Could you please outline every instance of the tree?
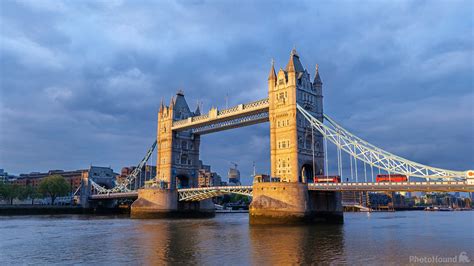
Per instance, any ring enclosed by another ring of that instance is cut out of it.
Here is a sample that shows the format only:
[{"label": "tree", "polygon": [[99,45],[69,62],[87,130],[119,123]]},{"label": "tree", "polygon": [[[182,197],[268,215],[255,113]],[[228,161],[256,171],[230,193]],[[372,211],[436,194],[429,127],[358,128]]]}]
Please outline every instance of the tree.
[{"label": "tree", "polygon": [[47,177],[46,177],[40,182],[39,187],[39,192],[43,195],[51,198],[51,204],[54,204],[54,202],[57,197],[64,196],[68,194],[70,190],[70,186],[64,177],[60,175],[52,175]]},{"label": "tree", "polygon": [[38,189],[34,188],[36,187],[30,186],[29,185],[24,187],[20,190],[18,198],[21,200],[28,199],[28,198],[31,199],[31,204],[33,205],[35,199],[41,197],[41,193],[39,193]]},{"label": "tree", "polygon": [[0,197],[5,200],[9,201],[10,205],[13,205],[13,200],[18,197],[19,191],[20,191],[20,187],[18,185],[9,183],[5,183],[0,186]]}]

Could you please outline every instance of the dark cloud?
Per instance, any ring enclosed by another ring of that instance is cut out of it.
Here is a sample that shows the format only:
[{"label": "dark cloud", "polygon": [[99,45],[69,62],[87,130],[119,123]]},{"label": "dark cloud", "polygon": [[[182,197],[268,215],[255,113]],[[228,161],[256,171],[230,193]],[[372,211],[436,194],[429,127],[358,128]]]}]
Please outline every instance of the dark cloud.
[{"label": "dark cloud", "polygon": [[[184,89],[189,104],[193,110],[197,101],[203,101],[205,110],[213,106],[224,107],[227,93],[230,105],[266,98],[266,79],[271,58],[275,58],[278,67],[285,67],[291,47],[296,46],[304,64],[312,74],[315,64],[319,63],[324,85],[325,112],[362,138],[409,159],[436,166],[462,170],[473,168],[474,126],[474,89],[473,26],[472,3],[465,1],[367,2],[363,4],[353,1],[330,3],[264,1],[259,3],[248,1],[177,1],[163,2],[141,1],[43,1],[1,1],[0,6],[0,71],[1,75],[0,126],[0,165],[8,171],[16,173],[57,168],[71,169],[84,168],[91,164],[112,166],[116,170],[123,166],[136,164],[155,137],[157,108],[163,97],[166,103],[178,88]],[[224,176],[231,160],[239,163],[244,175],[248,177],[254,160],[259,171],[269,171],[268,124],[202,136],[202,158]]]}]

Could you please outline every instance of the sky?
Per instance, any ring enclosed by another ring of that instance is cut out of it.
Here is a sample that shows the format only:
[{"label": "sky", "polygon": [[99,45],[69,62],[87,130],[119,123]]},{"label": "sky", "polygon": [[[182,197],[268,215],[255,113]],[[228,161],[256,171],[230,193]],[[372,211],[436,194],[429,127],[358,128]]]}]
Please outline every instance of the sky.
[{"label": "sky", "polygon": [[[123,166],[137,165],[156,137],[157,113],[161,99],[167,102],[181,88],[192,110],[200,100],[206,112],[213,106],[225,108],[227,94],[229,106],[267,98],[267,78],[273,57],[277,69],[286,65],[292,48],[296,48],[303,64],[313,77],[316,63],[323,81],[324,111],[351,132],[375,145],[408,159],[428,165],[455,170],[474,169],[474,5],[472,1],[293,1],[113,1],[2,0],[0,4],[0,167],[13,174],[54,169],[87,169],[90,165],[111,166],[118,173]],[[232,161],[237,163],[244,181],[251,175],[254,160],[258,172],[269,172],[269,125],[267,123],[206,135],[201,138],[201,159],[225,178]]]}]

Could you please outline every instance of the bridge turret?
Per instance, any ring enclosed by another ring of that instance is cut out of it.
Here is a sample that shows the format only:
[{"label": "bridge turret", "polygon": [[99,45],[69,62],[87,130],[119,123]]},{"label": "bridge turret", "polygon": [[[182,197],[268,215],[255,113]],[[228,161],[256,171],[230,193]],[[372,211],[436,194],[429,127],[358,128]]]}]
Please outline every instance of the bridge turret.
[{"label": "bridge turret", "polygon": [[315,75],[313,83],[314,88],[315,87],[319,87],[317,86],[321,87],[323,83],[322,83],[319,72],[319,66],[320,65],[316,64],[315,71]]},{"label": "bridge turret", "polygon": [[305,71],[300,61],[299,56],[296,51],[296,49],[293,49],[290,54],[290,58],[288,63],[285,69],[286,75],[287,73],[287,85],[290,86],[296,86],[296,81],[298,76],[299,77]]},{"label": "bridge turret", "polygon": [[316,64],[315,71],[315,75],[313,83],[313,88],[315,92],[316,102],[316,111],[317,117],[322,123],[323,119],[323,103],[322,86],[323,84],[320,77],[319,70],[319,66],[320,65]]},{"label": "bridge turret", "polygon": [[186,101],[184,96],[184,92],[180,89],[173,98],[173,105],[172,107],[174,115],[173,119],[176,120],[180,120],[185,119],[193,115]]},{"label": "bridge turret", "polygon": [[274,65],[274,60],[272,59],[271,67],[268,79],[268,80],[270,84],[270,80],[275,86],[276,82],[276,78],[277,79],[275,70]]},{"label": "bridge turret", "polygon": [[161,112],[164,108],[164,102],[163,98],[161,98],[160,107],[159,108],[159,112]]},{"label": "bridge turret", "polygon": [[174,109],[175,102],[175,98],[176,97],[172,96],[170,102],[169,108],[172,109]]},{"label": "bridge turret", "polygon": [[199,102],[198,100],[197,104],[196,109],[193,114],[195,115],[193,116],[197,116],[201,115],[200,107]]}]

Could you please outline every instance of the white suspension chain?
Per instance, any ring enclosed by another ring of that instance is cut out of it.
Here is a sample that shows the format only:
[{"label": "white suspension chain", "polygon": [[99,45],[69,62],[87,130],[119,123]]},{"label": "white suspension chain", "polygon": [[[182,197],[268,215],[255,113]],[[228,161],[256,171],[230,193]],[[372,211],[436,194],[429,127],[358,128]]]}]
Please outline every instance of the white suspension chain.
[{"label": "white suspension chain", "polygon": [[326,115],[323,116],[329,123],[329,125],[325,125],[315,118],[299,105],[296,107],[304,116],[322,135],[327,137],[332,142],[346,152],[351,154],[359,160],[366,162],[368,164],[392,173],[400,174],[431,179],[446,178],[463,179],[467,177],[469,171],[455,171],[432,167],[417,163],[392,154],[377,147],[361,139],[350,133],[339,125]]}]

